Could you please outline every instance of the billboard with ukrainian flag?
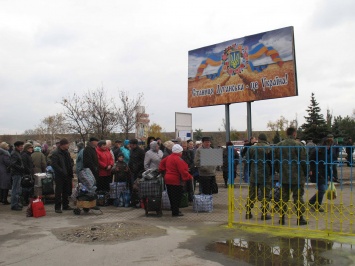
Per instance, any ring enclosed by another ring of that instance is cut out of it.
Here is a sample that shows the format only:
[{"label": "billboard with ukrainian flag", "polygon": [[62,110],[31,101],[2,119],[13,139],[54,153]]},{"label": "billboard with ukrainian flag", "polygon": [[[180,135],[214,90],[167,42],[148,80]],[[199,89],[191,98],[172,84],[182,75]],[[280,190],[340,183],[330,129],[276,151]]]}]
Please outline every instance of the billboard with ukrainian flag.
[{"label": "billboard with ukrainian flag", "polygon": [[298,96],[294,44],[294,31],[292,26],[245,37],[189,51],[188,76],[188,107],[198,107],[261,100],[294,96]]}]

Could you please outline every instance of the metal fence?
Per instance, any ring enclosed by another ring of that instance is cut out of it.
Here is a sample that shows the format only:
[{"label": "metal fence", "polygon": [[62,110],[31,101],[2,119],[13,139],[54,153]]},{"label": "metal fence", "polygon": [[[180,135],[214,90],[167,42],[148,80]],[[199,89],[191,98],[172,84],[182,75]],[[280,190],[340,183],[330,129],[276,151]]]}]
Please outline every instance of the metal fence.
[{"label": "metal fence", "polygon": [[355,202],[353,190],[354,186],[354,168],[353,159],[354,147],[324,146],[307,147],[303,146],[253,146],[249,148],[244,157],[235,155],[243,147],[228,147],[228,204],[229,208],[228,223],[230,227],[237,223],[279,228],[298,229],[313,231],[350,235],[355,235],[355,229],[354,224]]}]

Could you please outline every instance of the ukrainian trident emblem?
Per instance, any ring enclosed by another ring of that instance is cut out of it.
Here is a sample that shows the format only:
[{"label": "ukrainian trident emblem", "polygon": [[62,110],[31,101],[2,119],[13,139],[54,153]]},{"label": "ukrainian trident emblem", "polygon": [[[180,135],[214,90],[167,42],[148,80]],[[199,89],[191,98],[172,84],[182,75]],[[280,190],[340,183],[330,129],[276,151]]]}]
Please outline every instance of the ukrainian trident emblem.
[{"label": "ukrainian trident emblem", "polygon": [[248,47],[246,46],[233,44],[225,49],[223,54],[222,57],[223,67],[223,71],[227,72],[230,76],[238,74],[242,72],[246,66],[248,62]]}]

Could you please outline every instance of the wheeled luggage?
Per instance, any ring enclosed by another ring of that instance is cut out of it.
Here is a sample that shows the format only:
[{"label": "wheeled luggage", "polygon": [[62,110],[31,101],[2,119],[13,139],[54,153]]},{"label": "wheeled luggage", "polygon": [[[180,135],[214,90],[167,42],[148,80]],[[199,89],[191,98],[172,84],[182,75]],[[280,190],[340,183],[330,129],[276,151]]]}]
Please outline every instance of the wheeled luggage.
[{"label": "wheeled luggage", "polygon": [[146,217],[149,212],[156,212],[157,215],[160,216],[162,215],[162,192],[163,180],[161,175],[157,175],[157,171],[149,171],[149,174],[142,174],[143,178],[138,182],[139,188],[139,194],[142,202],[144,206]]},{"label": "wheeled luggage", "polygon": [[145,215],[148,216],[149,214],[149,212],[157,212],[155,213],[159,216],[162,216],[162,198],[160,197],[151,197],[149,196],[142,199],[143,201],[145,211]]}]

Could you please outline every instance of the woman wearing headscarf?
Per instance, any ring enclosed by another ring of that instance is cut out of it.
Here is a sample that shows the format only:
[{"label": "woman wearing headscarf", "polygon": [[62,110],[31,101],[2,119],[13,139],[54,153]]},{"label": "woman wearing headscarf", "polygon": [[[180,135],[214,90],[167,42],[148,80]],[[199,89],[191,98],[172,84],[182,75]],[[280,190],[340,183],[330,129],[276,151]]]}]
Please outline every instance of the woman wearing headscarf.
[{"label": "woman wearing headscarf", "polygon": [[159,168],[159,164],[163,156],[163,152],[161,151],[159,146],[157,142],[156,141],[152,141],[150,144],[150,150],[145,153],[144,165],[144,169],[146,170],[150,169],[154,170]]},{"label": "woman wearing headscarf", "polygon": [[183,149],[179,144],[175,144],[172,148],[172,154],[163,159],[160,163],[159,168],[159,172],[165,172],[164,180],[166,185],[171,207],[172,215],[174,217],[183,216],[183,214],[179,211],[179,207],[183,192],[183,184],[184,182],[192,179],[187,163],[181,158]]},{"label": "woman wearing headscarf", "polygon": [[167,141],[163,143],[165,144],[163,144],[165,148],[164,150],[163,157],[164,158],[168,156],[172,153],[172,147],[174,146],[174,142],[173,142],[170,140]]},{"label": "woman wearing headscarf", "polygon": [[46,171],[47,161],[45,156],[42,152],[41,146],[40,144],[36,144],[33,152],[31,155],[33,161],[34,167],[34,173],[43,173]]},{"label": "woman wearing headscarf", "polygon": [[10,153],[8,152],[9,146],[6,142],[2,142],[0,145],[0,184],[1,196],[0,200],[3,204],[4,205],[8,205],[10,204],[8,200],[7,201],[8,195],[8,193],[11,188],[11,179],[10,168],[11,162],[10,157]]}]

